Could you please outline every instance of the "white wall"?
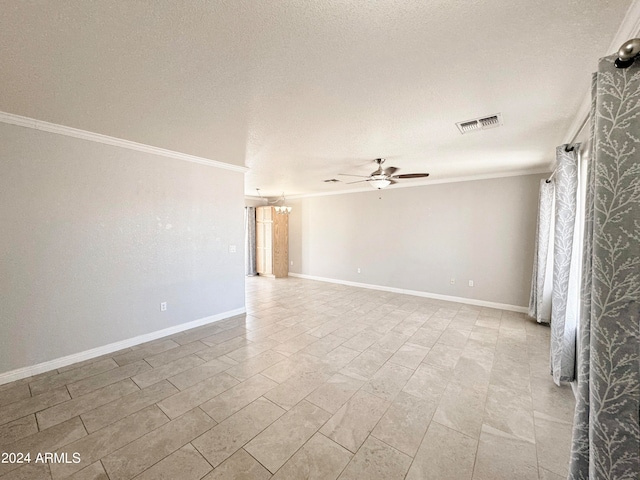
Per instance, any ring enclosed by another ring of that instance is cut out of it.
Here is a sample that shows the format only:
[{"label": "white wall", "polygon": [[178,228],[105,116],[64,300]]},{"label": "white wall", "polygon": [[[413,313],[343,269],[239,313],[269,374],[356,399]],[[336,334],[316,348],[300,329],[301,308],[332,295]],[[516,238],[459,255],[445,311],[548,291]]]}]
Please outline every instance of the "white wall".
[{"label": "white wall", "polygon": [[[129,150],[12,125],[0,125],[0,373],[36,364],[217,314],[244,308],[243,173]],[[237,245],[237,254],[228,253],[230,243]],[[168,311],[160,312],[160,302],[168,302]]]},{"label": "white wall", "polygon": [[[290,272],[313,276],[460,297],[523,307],[528,304],[535,234],[538,184],[541,175],[522,176],[415,187],[306,198],[290,201],[294,207],[290,217]],[[474,287],[468,287],[468,280],[474,280]],[[450,283],[450,278],[455,278],[455,286]]]}]

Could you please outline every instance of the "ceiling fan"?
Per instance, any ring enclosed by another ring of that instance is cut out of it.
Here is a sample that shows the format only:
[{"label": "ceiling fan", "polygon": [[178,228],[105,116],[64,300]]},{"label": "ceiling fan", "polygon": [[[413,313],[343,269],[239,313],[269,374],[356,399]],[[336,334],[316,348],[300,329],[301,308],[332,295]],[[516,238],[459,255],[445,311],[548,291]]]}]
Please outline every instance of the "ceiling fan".
[{"label": "ceiling fan", "polygon": [[396,167],[388,167],[383,169],[382,165],[386,160],[382,158],[379,158],[374,161],[379,166],[377,170],[373,172],[368,176],[348,174],[338,174],[344,176],[352,176],[365,178],[366,179],[353,182],[346,182],[349,184],[367,182],[375,189],[381,189],[393,184],[398,183],[397,180],[402,179],[406,179],[428,177],[430,173],[428,173],[394,174],[400,169]]}]

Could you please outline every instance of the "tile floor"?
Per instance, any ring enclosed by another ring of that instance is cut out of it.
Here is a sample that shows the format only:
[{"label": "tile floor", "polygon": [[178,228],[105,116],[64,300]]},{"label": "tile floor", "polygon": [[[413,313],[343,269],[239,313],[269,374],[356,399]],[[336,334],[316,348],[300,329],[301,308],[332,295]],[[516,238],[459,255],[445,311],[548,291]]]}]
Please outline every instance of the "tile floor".
[{"label": "tile floor", "polygon": [[[292,278],[278,279],[247,278],[247,314],[0,387],[0,451],[35,455],[46,452],[67,453],[70,463],[34,463],[23,465],[0,463],[0,479],[180,479],[316,479],[557,480],[566,478],[574,402],[570,386],[555,387],[548,374],[548,329],[526,318],[523,314]],[[80,456],[80,463],[72,463],[74,453]]]}]

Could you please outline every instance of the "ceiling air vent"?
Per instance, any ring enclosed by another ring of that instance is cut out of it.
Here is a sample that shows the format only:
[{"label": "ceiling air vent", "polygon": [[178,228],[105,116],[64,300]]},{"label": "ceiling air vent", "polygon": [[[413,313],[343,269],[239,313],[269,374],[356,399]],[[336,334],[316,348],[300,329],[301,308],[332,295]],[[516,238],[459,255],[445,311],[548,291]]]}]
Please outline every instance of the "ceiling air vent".
[{"label": "ceiling air vent", "polygon": [[464,134],[472,132],[501,126],[503,123],[502,116],[499,112],[498,114],[488,116],[471,120],[455,123],[461,133]]}]

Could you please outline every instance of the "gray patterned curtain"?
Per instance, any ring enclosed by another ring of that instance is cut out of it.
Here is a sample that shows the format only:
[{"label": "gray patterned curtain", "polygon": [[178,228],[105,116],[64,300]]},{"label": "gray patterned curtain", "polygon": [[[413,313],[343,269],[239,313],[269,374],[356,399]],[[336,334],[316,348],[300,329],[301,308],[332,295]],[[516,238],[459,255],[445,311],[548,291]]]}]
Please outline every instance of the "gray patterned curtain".
[{"label": "gray patterned curtain", "polygon": [[551,313],[552,271],[553,256],[549,254],[549,249],[552,239],[553,211],[554,184],[545,180],[540,180],[540,186],[535,251],[529,307],[529,315],[540,323],[550,323]]},{"label": "gray patterned curtain", "polygon": [[578,319],[580,262],[579,254],[580,250],[577,234],[576,215],[578,208],[578,159],[579,143],[571,148],[566,144],[556,148],[557,166],[555,176],[555,216],[553,262],[553,282],[551,318],[551,337],[550,360],[552,376],[557,386],[562,381],[573,381],[575,377],[576,340]]},{"label": "gray patterned curtain", "polygon": [[248,276],[253,276],[257,275],[256,264],[256,211],[255,207],[245,207],[245,243],[246,241],[245,250],[245,274]]},{"label": "gray patterned curtain", "polygon": [[580,343],[577,398],[569,480],[603,479],[638,479],[640,475],[640,229],[640,60],[627,69],[615,69],[613,56],[600,59],[598,73],[594,74],[591,122],[591,155],[588,175],[580,327]]}]

